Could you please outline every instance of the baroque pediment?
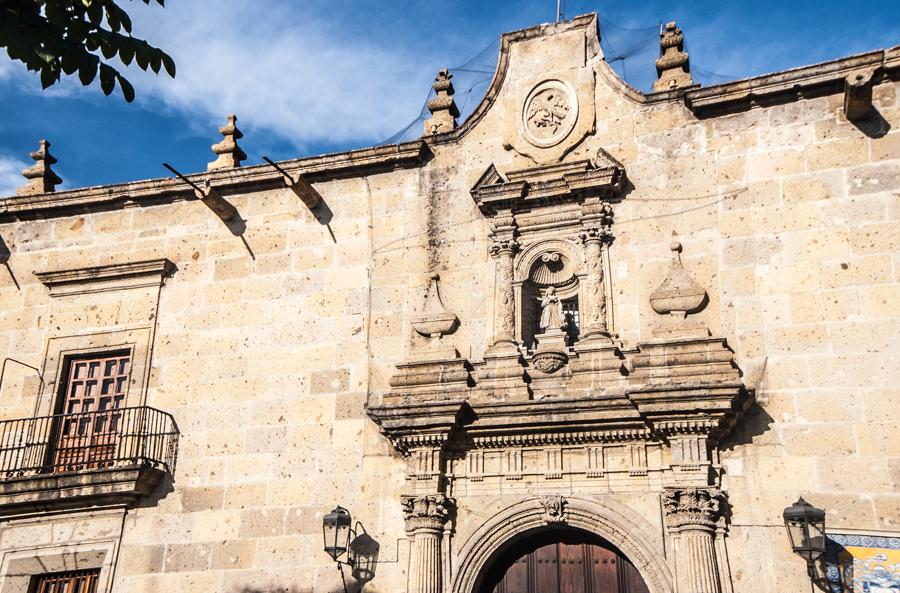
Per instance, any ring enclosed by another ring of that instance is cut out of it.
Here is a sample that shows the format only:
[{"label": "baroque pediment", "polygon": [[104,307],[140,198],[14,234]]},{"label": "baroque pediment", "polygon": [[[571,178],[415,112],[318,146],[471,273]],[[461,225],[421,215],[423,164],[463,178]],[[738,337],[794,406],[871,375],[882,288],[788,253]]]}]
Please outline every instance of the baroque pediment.
[{"label": "baroque pediment", "polygon": [[472,197],[484,215],[493,216],[497,211],[506,210],[516,211],[542,205],[554,205],[577,202],[584,197],[595,197],[612,198],[620,192],[626,177],[624,166],[601,148],[595,158],[508,171],[504,175],[492,163],[478,180],[471,190]]}]

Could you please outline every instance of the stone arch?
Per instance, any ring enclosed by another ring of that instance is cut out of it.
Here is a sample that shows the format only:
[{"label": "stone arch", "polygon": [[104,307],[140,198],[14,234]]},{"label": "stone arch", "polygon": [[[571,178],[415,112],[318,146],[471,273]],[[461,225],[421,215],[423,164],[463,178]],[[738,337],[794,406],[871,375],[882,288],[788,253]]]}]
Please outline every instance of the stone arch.
[{"label": "stone arch", "polygon": [[608,501],[600,502],[572,497],[565,498],[562,522],[556,517],[548,517],[542,497],[532,497],[506,508],[481,525],[464,543],[459,555],[459,563],[451,584],[451,593],[476,593],[487,570],[505,544],[532,531],[555,523],[590,532],[600,536],[618,548],[638,570],[651,593],[673,593],[674,589],[672,575],[660,554],[644,535],[651,532],[651,526],[635,512],[619,504]]}]

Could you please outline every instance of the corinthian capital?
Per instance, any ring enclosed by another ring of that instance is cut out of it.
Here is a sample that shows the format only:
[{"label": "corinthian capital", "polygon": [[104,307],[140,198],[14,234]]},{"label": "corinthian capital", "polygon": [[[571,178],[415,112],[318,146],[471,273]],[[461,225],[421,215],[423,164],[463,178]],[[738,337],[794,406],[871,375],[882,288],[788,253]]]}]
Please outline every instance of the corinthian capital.
[{"label": "corinthian capital", "polygon": [[612,243],[614,239],[614,235],[609,227],[588,227],[582,229],[579,233],[579,238],[584,245],[591,242],[606,243]]},{"label": "corinthian capital", "polygon": [[666,524],[669,529],[698,528],[714,529],[723,515],[726,507],[726,495],[717,488],[668,488],[664,494],[663,503],[666,514]]},{"label": "corinthian capital", "polygon": [[442,494],[434,494],[430,495],[403,497],[401,501],[405,518],[407,532],[413,532],[424,529],[441,531],[444,525],[449,518],[450,512],[455,504],[454,500]]},{"label": "corinthian capital", "polygon": [[496,238],[493,242],[490,248],[490,253],[494,258],[503,253],[509,253],[513,254],[518,251],[520,244],[514,239],[502,239]]}]

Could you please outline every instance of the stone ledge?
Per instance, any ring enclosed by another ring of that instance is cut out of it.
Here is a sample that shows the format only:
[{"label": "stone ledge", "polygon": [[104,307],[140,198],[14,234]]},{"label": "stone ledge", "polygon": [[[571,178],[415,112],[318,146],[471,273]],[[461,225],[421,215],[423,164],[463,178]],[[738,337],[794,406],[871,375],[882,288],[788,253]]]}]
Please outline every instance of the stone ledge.
[{"label": "stone ledge", "polygon": [[149,286],[158,286],[164,283],[165,279],[173,275],[176,270],[175,264],[166,258],[159,259],[47,272],[34,272],[39,280],[50,289],[51,296],[56,296],[102,292],[127,288],[135,288]]},{"label": "stone ledge", "polygon": [[109,504],[133,505],[138,499],[151,493],[167,472],[161,469],[142,465],[131,465],[120,467],[86,471],[4,478],[0,479],[0,516]]},{"label": "stone ledge", "polygon": [[[76,213],[112,210],[132,206],[150,205],[197,199],[192,188],[176,178],[160,178],[126,183],[91,187],[60,192],[4,198],[0,199],[0,223],[39,218],[54,218]],[[422,140],[400,144],[375,147],[279,162],[281,168],[295,178],[301,175],[312,179],[327,179],[344,175],[359,175],[368,172],[418,164],[427,156],[428,148]],[[215,190],[224,194],[240,192],[253,187],[284,187],[284,176],[272,166],[265,164],[191,174],[185,176],[201,187],[207,179]]]}]

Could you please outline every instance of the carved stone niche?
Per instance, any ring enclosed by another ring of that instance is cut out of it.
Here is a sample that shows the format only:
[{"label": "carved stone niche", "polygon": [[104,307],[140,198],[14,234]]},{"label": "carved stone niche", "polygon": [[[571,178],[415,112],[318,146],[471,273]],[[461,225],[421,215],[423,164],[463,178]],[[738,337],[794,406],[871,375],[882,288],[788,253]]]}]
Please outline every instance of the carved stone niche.
[{"label": "carved stone niche", "polygon": [[[625,176],[623,166],[601,149],[594,159],[510,171],[502,175],[492,164],[470,191],[476,203],[491,224],[492,252],[496,265],[494,336],[478,374],[482,395],[496,399],[522,399],[564,392],[573,367],[589,374],[606,367],[616,372],[621,365],[620,355],[610,337],[606,320],[606,288],[603,275],[605,251],[612,239],[613,202],[617,201]],[[582,349],[590,362],[572,366]],[[584,346],[590,341],[601,348],[589,354]],[[613,357],[617,362],[604,365],[599,359]]]}]

